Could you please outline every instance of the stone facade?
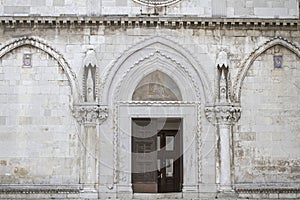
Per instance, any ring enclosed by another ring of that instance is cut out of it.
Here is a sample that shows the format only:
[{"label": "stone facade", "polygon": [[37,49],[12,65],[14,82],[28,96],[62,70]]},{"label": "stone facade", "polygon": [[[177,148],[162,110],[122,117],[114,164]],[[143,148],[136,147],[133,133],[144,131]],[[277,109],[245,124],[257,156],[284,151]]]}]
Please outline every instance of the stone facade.
[{"label": "stone facade", "polygon": [[[84,1],[62,0],[19,1],[15,0],[1,0],[0,5],[0,109],[0,199],[179,199],[244,199],[300,199],[300,64],[299,2],[295,0],[242,1],[220,0],[158,1],[127,0],[92,0]],[[132,118],[172,118],[181,119],[183,165],[182,190],[176,193],[135,193],[132,186]]]}]

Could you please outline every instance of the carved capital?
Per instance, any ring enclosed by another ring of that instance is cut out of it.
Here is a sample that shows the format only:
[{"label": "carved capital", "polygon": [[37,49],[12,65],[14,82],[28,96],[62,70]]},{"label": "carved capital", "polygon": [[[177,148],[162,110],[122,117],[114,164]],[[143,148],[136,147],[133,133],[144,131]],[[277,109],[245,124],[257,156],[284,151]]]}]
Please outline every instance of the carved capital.
[{"label": "carved capital", "polygon": [[106,106],[99,106],[99,113],[98,117],[99,115],[99,121],[101,125],[102,123],[103,122],[107,119],[108,115],[108,107]]},{"label": "carved capital", "polygon": [[79,105],[75,105],[73,114],[76,119],[80,124],[89,125],[95,125],[100,124],[106,120],[108,116],[108,110],[107,106],[103,106],[95,104],[83,104]]},{"label": "carved capital", "polygon": [[209,122],[218,124],[222,124],[231,125],[236,123],[240,118],[241,113],[241,109],[239,106],[231,105],[216,105],[214,106],[207,106],[205,109],[205,113],[207,118]]}]

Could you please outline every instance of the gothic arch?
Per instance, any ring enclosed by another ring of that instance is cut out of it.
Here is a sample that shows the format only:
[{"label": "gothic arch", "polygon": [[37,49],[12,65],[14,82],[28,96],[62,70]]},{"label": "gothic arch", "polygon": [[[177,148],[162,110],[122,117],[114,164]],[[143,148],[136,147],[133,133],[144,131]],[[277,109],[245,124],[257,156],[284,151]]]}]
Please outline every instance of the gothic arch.
[{"label": "gothic arch", "polygon": [[[123,76],[121,80],[117,86],[114,97],[115,97],[115,101],[125,101],[130,100],[136,87],[143,78],[148,75],[155,71],[159,71],[169,76],[177,85],[182,95],[184,101],[189,101],[188,97],[190,94],[191,99],[195,101],[199,100],[203,97],[197,84],[193,79],[192,74],[184,66],[167,56],[161,52],[157,51],[139,60],[130,67]],[[129,77],[136,77],[132,79]]]},{"label": "gothic arch", "polygon": [[[156,36],[141,42],[135,45],[118,58],[108,69],[104,75],[104,80],[101,91],[102,91],[99,98],[101,103],[106,105],[110,102],[112,102],[112,91],[116,94],[115,92],[121,84],[125,79],[124,78],[130,70],[140,63],[146,60],[151,60],[154,56],[157,60],[155,61],[170,60],[168,61],[175,63],[176,68],[186,72],[182,74],[188,79],[190,84],[197,85],[199,88],[199,93],[202,97],[197,100],[207,103],[212,103],[212,96],[211,85],[204,70],[197,61],[188,50],[182,47],[176,43],[168,39],[161,37]],[[165,73],[169,75],[171,73]],[[116,96],[114,99],[118,99]]]},{"label": "gothic arch", "polygon": [[8,53],[14,50],[23,46],[28,45],[36,48],[41,50],[49,55],[56,60],[63,69],[70,83],[71,91],[73,99],[74,104],[75,103],[79,101],[79,96],[78,89],[79,89],[75,74],[61,53],[45,42],[38,38],[34,37],[23,37],[18,39],[17,39],[10,42],[0,48],[0,58],[1,58]]},{"label": "gothic arch", "polygon": [[280,45],[288,49],[294,53],[300,58],[300,48],[295,44],[284,38],[280,37],[276,37],[269,40],[260,46],[256,49],[249,55],[245,58],[241,64],[241,68],[238,73],[233,89],[233,93],[234,95],[235,101],[240,102],[241,92],[242,85],[247,73],[255,59],[269,49],[277,45]]},{"label": "gothic arch", "polygon": [[169,76],[163,72],[159,70],[150,73],[146,75],[144,75],[143,79],[139,82],[134,91],[132,96],[132,100],[135,101],[182,101],[182,95],[177,83]]}]

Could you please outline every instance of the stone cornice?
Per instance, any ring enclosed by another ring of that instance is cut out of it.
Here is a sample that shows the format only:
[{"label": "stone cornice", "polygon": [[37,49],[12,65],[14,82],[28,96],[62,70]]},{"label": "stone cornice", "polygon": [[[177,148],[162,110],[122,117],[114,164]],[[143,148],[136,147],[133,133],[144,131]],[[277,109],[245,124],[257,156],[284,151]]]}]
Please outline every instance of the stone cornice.
[{"label": "stone cornice", "polygon": [[269,28],[283,28],[281,27],[296,29],[300,26],[300,19],[275,19],[253,18],[207,18],[188,16],[177,17],[177,16],[172,17],[164,16],[145,16],[143,15],[134,17],[122,16],[103,16],[95,17],[66,15],[66,16],[49,17],[45,16],[4,16],[0,17],[0,24],[6,26],[31,26],[36,25],[53,26],[57,26],[61,27],[73,25],[82,26],[86,25],[95,26],[104,26],[137,27],[161,27],[178,28],[182,27],[187,28],[212,28],[216,27],[233,28],[258,29]]},{"label": "stone cornice", "polygon": [[106,106],[96,104],[92,104],[84,103],[86,104],[82,104],[76,105],[74,107],[73,114],[77,121],[81,124],[89,126],[93,126],[99,124],[101,124],[107,119],[108,115],[108,107]]},{"label": "stone cornice", "polygon": [[229,105],[216,104],[218,105],[210,106],[206,106],[205,109],[205,113],[208,120],[210,122],[214,124],[218,124],[231,125],[237,122],[240,118],[241,112],[241,108],[240,106],[228,104]]}]

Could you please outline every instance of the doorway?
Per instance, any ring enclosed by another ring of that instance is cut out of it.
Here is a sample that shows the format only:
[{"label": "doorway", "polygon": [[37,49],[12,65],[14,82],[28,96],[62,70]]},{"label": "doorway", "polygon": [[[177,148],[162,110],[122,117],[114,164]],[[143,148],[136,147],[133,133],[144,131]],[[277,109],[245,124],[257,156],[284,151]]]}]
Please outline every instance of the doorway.
[{"label": "doorway", "polygon": [[157,193],[178,192],[182,192],[183,174],[182,135],[182,118],[132,118],[132,174],[131,172],[132,180],[133,193]]}]

